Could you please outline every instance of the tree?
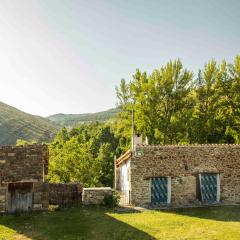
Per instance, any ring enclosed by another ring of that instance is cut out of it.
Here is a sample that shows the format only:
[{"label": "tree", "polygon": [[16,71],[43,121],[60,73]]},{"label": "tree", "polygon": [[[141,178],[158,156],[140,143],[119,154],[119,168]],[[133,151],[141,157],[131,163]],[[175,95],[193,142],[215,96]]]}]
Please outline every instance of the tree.
[{"label": "tree", "polygon": [[155,69],[152,73],[148,74],[137,69],[129,83],[124,80],[121,81],[121,85],[118,89],[117,95],[121,111],[119,125],[124,132],[123,136],[131,135],[131,116],[129,111],[133,108],[135,111],[135,128],[137,132],[149,137],[150,143],[209,143],[240,143],[240,58],[239,54],[231,65],[224,60],[219,64],[213,59],[208,62],[198,73],[197,77],[195,80],[192,72],[184,68],[180,60],[170,61],[159,69]]},{"label": "tree", "polygon": [[[191,81],[193,77],[193,73],[185,69],[184,70],[180,60],[170,61],[160,69],[156,69],[150,75],[137,69],[127,88],[125,81],[120,83],[117,94],[122,111],[121,119],[130,125],[130,114],[127,114],[130,102],[134,103],[135,117],[135,124],[136,130],[144,135],[149,137],[151,143],[171,143],[179,141],[178,130],[183,127],[179,120],[183,117],[181,113],[186,109],[186,105],[188,101],[187,97],[191,89]],[[118,93],[122,88],[124,91]],[[127,91],[128,90],[127,94],[123,94]]]},{"label": "tree", "polygon": [[68,132],[65,128],[59,132],[52,143],[49,147],[50,158],[49,161],[49,171],[48,178],[50,182],[81,182],[85,187],[98,186],[112,186],[113,182],[113,167],[114,156],[116,153],[119,144],[118,139],[112,131],[111,126],[107,123],[94,123],[90,124],[85,124],[72,129]]},{"label": "tree", "polygon": [[35,140],[29,141],[21,139],[17,139],[16,144],[16,146],[21,146],[35,144],[37,143]]}]

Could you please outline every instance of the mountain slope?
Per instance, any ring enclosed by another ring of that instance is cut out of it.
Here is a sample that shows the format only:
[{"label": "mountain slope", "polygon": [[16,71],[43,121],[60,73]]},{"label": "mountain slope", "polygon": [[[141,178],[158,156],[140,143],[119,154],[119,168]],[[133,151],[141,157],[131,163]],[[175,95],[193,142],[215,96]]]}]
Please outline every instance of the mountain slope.
[{"label": "mountain slope", "polygon": [[99,122],[105,121],[115,116],[116,116],[119,111],[118,107],[104,111],[95,113],[77,114],[57,114],[49,116],[48,119],[64,126],[74,126],[81,123],[92,122],[100,121]]},{"label": "mountain slope", "polygon": [[58,124],[54,123],[47,119],[41,117],[28,114],[8,105],[4,103],[0,102],[0,145],[15,144],[17,139],[23,139],[28,141],[35,140],[40,143],[49,141],[53,138],[60,128]]}]

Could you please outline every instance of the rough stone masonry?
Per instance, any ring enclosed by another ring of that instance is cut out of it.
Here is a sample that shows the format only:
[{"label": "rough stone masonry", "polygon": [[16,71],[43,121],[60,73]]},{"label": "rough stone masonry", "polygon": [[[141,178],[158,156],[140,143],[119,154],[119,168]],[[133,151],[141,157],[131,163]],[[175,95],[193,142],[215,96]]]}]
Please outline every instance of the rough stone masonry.
[{"label": "rough stone masonry", "polygon": [[63,207],[67,207],[75,205],[76,207],[79,203],[80,205],[82,201],[81,196],[82,198],[82,184],[78,183],[49,183],[49,204],[53,205],[57,205]]},{"label": "rough stone masonry", "polygon": [[[128,203],[135,205],[139,205],[143,206],[150,205],[154,197],[151,193],[152,189],[151,184],[152,179],[161,178],[170,179],[169,184],[170,197],[168,205],[173,206],[190,206],[203,204],[200,194],[199,177],[202,174],[215,174],[219,176],[218,185],[219,199],[218,203],[240,203],[240,145],[230,144],[205,144],[201,145],[137,145],[135,151],[124,155],[117,160],[117,171],[116,181],[118,191],[125,188],[120,185],[129,184]],[[129,168],[124,176],[124,165],[128,164]],[[127,181],[124,180],[125,175],[127,175]]]},{"label": "rough stone masonry", "polygon": [[4,146],[0,147],[0,212],[11,212],[33,210],[42,210],[48,208],[48,184],[44,182],[44,178],[47,173],[48,167],[48,149],[46,145],[37,145],[33,145],[21,146],[14,147],[10,146]]},{"label": "rough stone masonry", "polygon": [[109,187],[97,187],[95,188],[83,188],[82,201],[83,204],[86,205],[100,205],[104,204],[104,201],[105,197],[108,197],[112,195],[112,189]]}]

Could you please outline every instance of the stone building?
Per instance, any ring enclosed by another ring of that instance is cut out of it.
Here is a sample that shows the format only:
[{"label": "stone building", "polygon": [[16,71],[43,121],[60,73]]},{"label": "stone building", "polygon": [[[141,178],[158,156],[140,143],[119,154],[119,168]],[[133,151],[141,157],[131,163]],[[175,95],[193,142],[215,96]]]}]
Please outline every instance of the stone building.
[{"label": "stone building", "polygon": [[44,184],[44,178],[47,173],[48,165],[48,149],[46,145],[28,145],[26,146],[13,147],[11,146],[4,146],[0,147],[0,212],[10,212],[34,210],[42,210],[48,208],[48,184]]},{"label": "stone building", "polygon": [[215,144],[201,145],[137,145],[134,151],[129,151],[116,160],[115,181],[115,187],[120,192],[122,204],[129,204],[141,206],[190,206],[206,204],[235,203],[240,203],[240,145]]}]

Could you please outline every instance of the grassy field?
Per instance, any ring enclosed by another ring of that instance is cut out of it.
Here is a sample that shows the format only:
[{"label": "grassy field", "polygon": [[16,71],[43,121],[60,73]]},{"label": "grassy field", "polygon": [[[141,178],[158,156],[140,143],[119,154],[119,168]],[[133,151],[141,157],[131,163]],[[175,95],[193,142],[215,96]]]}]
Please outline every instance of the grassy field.
[{"label": "grassy field", "polygon": [[28,214],[18,215],[8,215],[0,216],[0,240],[9,240],[13,239],[22,240],[30,239],[35,240],[58,240],[62,239],[73,240],[90,239],[99,240],[117,239],[122,240],[126,239],[133,240],[144,240],[157,239],[180,240],[195,239],[222,240],[226,239],[231,240],[240,240],[240,206],[237,207],[220,207],[202,208],[186,209],[167,211],[147,211],[134,213],[125,211],[112,211],[102,208],[79,208]]}]

